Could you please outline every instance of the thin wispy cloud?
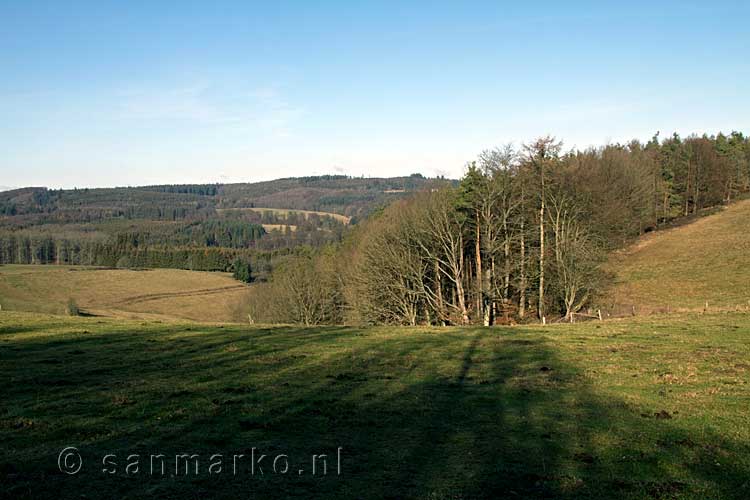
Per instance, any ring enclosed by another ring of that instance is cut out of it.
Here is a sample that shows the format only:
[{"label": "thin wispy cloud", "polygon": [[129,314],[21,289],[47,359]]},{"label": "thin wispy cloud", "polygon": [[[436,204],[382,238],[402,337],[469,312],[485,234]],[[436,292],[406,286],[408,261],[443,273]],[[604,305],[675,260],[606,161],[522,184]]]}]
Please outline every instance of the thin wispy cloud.
[{"label": "thin wispy cloud", "polygon": [[279,137],[287,137],[292,135],[292,129],[294,122],[304,115],[304,110],[300,107],[295,106],[282,96],[278,89],[271,87],[264,87],[251,92],[250,97],[255,100],[259,111],[257,122],[265,131]]},{"label": "thin wispy cloud", "polygon": [[129,88],[117,92],[117,117],[122,120],[130,120],[157,124],[162,123],[193,127],[230,127],[238,131],[259,132],[276,137],[286,137],[291,135],[295,121],[303,115],[303,109],[290,103],[277,88],[268,86],[249,90],[229,89],[203,82],[197,82],[188,85],[165,88]]},{"label": "thin wispy cloud", "polygon": [[212,123],[230,121],[239,119],[239,116],[233,116],[212,102],[207,93],[209,87],[204,84],[194,84],[189,86],[171,88],[149,89],[130,89],[117,92],[119,117],[123,119],[150,120],[173,120],[206,123]]}]

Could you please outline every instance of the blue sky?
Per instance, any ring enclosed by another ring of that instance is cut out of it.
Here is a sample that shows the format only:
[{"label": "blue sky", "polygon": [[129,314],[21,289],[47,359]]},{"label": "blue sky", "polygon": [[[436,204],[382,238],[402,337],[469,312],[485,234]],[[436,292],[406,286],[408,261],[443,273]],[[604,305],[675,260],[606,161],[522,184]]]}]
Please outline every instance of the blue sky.
[{"label": "blue sky", "polygon": [[338,173],[371,176],[411,174],[460,176],[466,163],[483,149],[510,142],[519,143],[551,133],[573,148],[662,134],[750,130],[750,31],[748,2],[500,2],[48,2],[0,0],[0,186],[44,185],[54,187],[255,181],[287,176]]}]

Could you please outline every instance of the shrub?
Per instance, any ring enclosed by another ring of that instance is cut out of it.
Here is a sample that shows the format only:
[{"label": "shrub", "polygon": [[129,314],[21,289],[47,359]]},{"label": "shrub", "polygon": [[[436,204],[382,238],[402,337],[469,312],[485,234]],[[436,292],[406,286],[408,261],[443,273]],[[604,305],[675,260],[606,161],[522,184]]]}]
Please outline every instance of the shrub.
[{"label": "shrub", "polygon": [[79,316],[81,313],[76,301],[72,298],[70,298],[67,303],[66,306],[66,311],[69,316]]},{"label": "shrub", "polygon": [[250,283],[254,281],[251,268],[250,263],[245,260],[239,258],[234,261],[233,266],[233,277],[238,280],[246,283]]}]

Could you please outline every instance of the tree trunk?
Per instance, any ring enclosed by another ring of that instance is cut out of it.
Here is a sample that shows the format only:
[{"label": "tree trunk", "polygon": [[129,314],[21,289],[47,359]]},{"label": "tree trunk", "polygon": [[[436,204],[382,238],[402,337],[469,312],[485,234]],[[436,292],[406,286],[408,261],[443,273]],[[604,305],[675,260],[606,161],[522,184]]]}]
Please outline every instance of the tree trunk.
[{"label": "tree trunk", "polygon": [[507,222],[507,213],[505,213],[503,217],[504,241],[504,270],[503,293],[503,304],[506,305],[509,299],[510,279],[510,237],[508,233]]},{"label": "tree trunk", "polygon": [[698,171],[698,167],[696,163],[696,171],[694,176],[693,189],[694,194],[693,197],[693,214],[697,213],[699,206],[699,194]]},{"label": "tree trunk", "polygon": [[441,325],[445,326],[445,313],[443,297],[442,292],[442,278],[438,260],[435,260],[435,274],[436,278],[437,294],[438,321]]},{"label": "tree trunk", "polygon": [[463,285],[460,279],[456,283],[456,291],[459,308],[462,316],[462,324],[469,324],[469,319],[465,301],[465,297]]},{"label": "tree trunk", "polygon": [[541,319],[544,315],[544,267],[545,243],[544,238],[545,234],[544,227],[545,205],[544,178],[544,174],[542,169],[542,179],[541,183],[542,187],[540,209],[540,220],[539,224],[540,230],[540,243],[539,266],[539,297],[537,306],[538,310],[538,317]]},{"label": "tree trunk", "polygon": [[[462,316],[462,324],[469,324],[469,319],[466,304],[466,300],[463,285],[463,275],[457,269],[455,282],[458,302],[460,311]],[[464,266],[463,238],[459,236],[460,244],[459,257],[457,265]]]},{"label": "tree trunk", "polygon": [[493,254],[491,257],[491,261],[489,277],[488,281],[491,292],[490,300],[488,305],[489,317],[488,326],[493,325],[496,317],[496,284],[495,258]]},{"label": "tree trunk", "polygon": [[526,275],[525,266],[526,262],[525,251],[525,221],[522,216],[520,226],[520,263],[519,302],[519,307],[518,314],[519,318],[523,319],[525,315],[526,305]]},{"label": "tree trunk", "polygon": [[690,163],[688,160],[687,167],[687,174],[685,194],[684,216],[689,215],[689,203],[691,183],[691,174]]},{"label": "tree trunk", "polygon": [[477,318],[483,318],[484,314],[483,307],[484,296],[483,287],[483,280],[481,256],[481,250],[480,239],[481,235],[480,226],[479,212],[476,210],[476,226],[475,249],[476,271],[477,299],[476,297],[477,311]]},{"label": "tree trunk", "polygon": [[653,225],[655,229],[658,224],[658,207],[659,203],[658,196],[659,198],[658,187],[658,178],[656,172],[654,172],[653,199]]}]

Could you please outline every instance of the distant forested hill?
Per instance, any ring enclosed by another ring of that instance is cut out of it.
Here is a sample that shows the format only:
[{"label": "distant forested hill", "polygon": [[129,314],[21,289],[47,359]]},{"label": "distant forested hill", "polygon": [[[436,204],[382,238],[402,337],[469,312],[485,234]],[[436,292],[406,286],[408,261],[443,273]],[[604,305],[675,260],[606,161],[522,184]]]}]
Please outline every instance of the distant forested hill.
[{"label": "distant forested hill", "polygon": [[268,271],[274,258],[307,246],[316,247],[340,241],[347,225],[357,223],[374,210],[411,193],[449,182],[441,179],[429,179],[416,174],[408,177],[388,178],[352,178],[345,176],[325,176],[282,179],[260,183],[153,186],[58,190],[41,187],[29,187],[0,192],[0,263],[43,263],[97,265],[117,267],[169,267],[202,270],[234,271],[238,260],[249,263],[256,278]]},{"label": "distant forested hill", "polygon": [[211,212],[216,208],[261,207],[330,212],[353,217],[362,217],[374,209],[408,193],[420,190],[441,180],[424,178],[420,173],[407,177],[385,178],[353,178],[345,176],[325,176],[289,178],[257,183],[189,185],[164,185],[89,189],[53,190],[42,187],[28,187],[0,193],[0,214],[13,216],[43,214],[47,216],[28,217],[29,220],[62,220],[88,223],[91,218],[135,218],[142,217],[163,220],[183,218]]}]

